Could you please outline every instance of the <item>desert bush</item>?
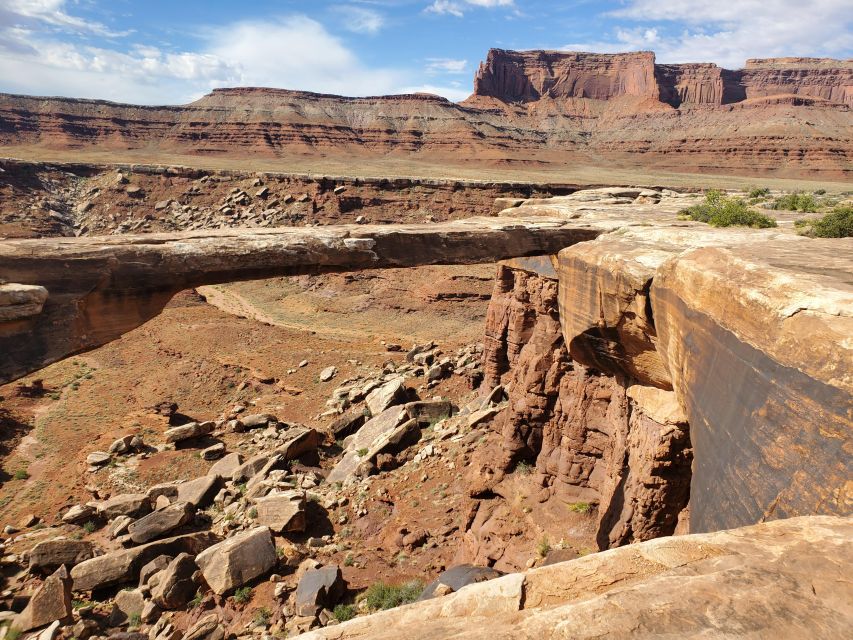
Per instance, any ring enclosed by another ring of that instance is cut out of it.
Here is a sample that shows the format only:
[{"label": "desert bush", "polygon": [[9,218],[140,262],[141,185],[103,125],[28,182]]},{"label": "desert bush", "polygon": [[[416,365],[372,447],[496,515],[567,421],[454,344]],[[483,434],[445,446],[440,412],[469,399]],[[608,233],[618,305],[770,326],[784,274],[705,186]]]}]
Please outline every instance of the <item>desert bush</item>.
[{"label": "desert bush", "polygon": [[830,238],[840,238],[853,237],[853,206],[838,206],[834,210],[820,218],[803,220],[798,221],[794,224],[801,230],[800,233],[811,237]]},{"label": "desert bush", "polygon": [[593,507],[592,503],[586,502],[577,502],[569,505],[570,510],[576,513],[580,513],[585,514],[591,512]]},{"label": "desert bush", "polygon": [[256,610],[253,621],[256,626],[268,626],[272,617],[272,613],[267,607],[263,607]]},{"label": "desert bush", "polygon": [[549,540],[547,536],[543,536],[537,546],[537,552],[540,557],[545,558],[551,550],[551,546]]},{"label": "desert bush", "polygon": [[751,209],[743,199],[739,198],[727,197],[721,191],[712,190],[706,193],[705,201],[682,210],[679,215],[684,218],[706,223],[715,227],[744,226],[756,228],[776,227],[777,223],[774,219]]},{"label": "desert bush", "polygon": [[797,211],[809,213],[817,211],[819,204],[817,198],[811,193],[794,192],[780,196],[773,201],[772,208],[775,210],[784,210]]},{"label": "desert bush", "polygon": [[381,582],[375,583],[368,588],[364,595],[368,608],[374,611],[389,609],[413,602],[419,597],[423,590],[424,586],[422,582],[416,580],[404,583],[400,585],[391,585]]},{"label": "desert bush", "polygon": [[752,187],[748,193],[748,198],[754,199],[763,198],[769,196],[770,192],[770,189],[765,187]]},{"label": "desert bush", "polygon": [[356,606],[349,604],[338,604],[333,611],[333,615],[336,620],[340,622],[344,622],[350,620],[356,616]]},{"label": "desert bush", "polygon": [[251,600],[253,592],[252,587],[242,587],[237,589],[234,594],[234,601],[239,604],[243,604],[247,603]]}]

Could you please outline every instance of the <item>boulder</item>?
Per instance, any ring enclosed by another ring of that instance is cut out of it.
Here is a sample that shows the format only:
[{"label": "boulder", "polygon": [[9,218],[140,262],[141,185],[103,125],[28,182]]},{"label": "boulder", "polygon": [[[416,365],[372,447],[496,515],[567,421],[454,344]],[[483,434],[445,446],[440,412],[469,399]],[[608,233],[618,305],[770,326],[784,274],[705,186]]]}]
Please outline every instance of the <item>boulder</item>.
[{"label": "boulder", "polygon": [[327,382],[333,379],[337,373],[337,368],[333,366],[329,366],[321,371],[319,375],[319,380],[322,382]]},{"label": "boulder", "polygon": [[273,531],[277,533],[294,532],[302,532],[306,529],[305,495],[303,491],[294,490],[274,493],[267,496],[255,499],[254,503],[258,514],[256,520],[257,524],[269,527]]},{"label": "boulder", "polygon": [[240,465],[232,474],[231,479],[236,483],[244,482],[250,479],[266,466],[272,456],[269,454],[258,454]]},{"label": "boulder", "polygon": [[136,518],[145,515],[151,511],[151,502],[146,494],[120,494],[96,504],[96,507],[98,515],[108,520],[121,516],[126,516]]},{"label": "boulder", "polygon": [[362,407],[354,407],[338,417],[329,426],[329,431],[335,440],[339,440],[350,435],[360,428],[365,422],[367,418]]},{"label": "boulder", "polygon": [[277,422],[277,418],[275,416],[268,414],[253,414],[249,415],[243,416],[238,420],[238,431],[244,431],[259,428],[264,428],[271,422]]},{"label": "boulder", "polygon": [[320,438],[319,434],[316,430],[299,427],[295,427],[288,430],[284,441],[281,445],[276,448],[276,453],[282,456],[284,460],[293,460],[317,449],[320,442]]},{"label": "boulder", "polygon": [[207,475],[215,476],[219,476],[223,478],[231,478],[235,470],[239,467],[242,462],[242,456],[238,453],[234,452],[226,455],[210,467]]},{"label": "boulder", "polygon": [[447,418],[451,417],[453,412],[453,406],[450,401],[440,400],[432,400],[430,401],[419,401],[407,403],[404,408],[405,408],[409,417],[417,420],[419,424],[426,426]]},{"label": "boulder", "polygon": [[195,514],[195,506],[188,502],[176,502],[149,514],[130,524],[128,531],[133,542],[137,544],[142,544],[148,542],[192,521]]},{"label": "boulder", "polygon": [[377,416],[392,406],[403,403],[406,399],[405,380],[403,377],[397,377],[370,392],[367,396],[365,401],[371,416]]},{"label": "boulder", "polygon": [[73,587],[66,568],[62,566],[49,576],[31,598],[24,610],[15,618],[12,626],[23,632],[38,628],[56,621],[65,622],[71,620],[72,613],[71,592]]},{"label": "boulder", "polygon": [[217,537],[209,532],[198,532],[155,541],[137,547],[116,551],[84,561],[71,570],[74,591],[89,591],[103,587],[121,584],[137,580],[140,569],[146,564],[158,556],[163,555],[175,556],[182,552],[194,555],[209,547],[217,541]]},{"label": "boulder", "polygon": [[139,586],[141,587],[147,584],[150,578],[155,574],[165,569],[172,560],[172,557],[165,555],[160,555],[144,565],[140,570],[139,577]]},{"label": "boulder", "polygon": [[137,589],[120,590],[116,595],[113,603],[113,607],[108,620],[110,626],[117,627],[127,624],[132,617],[140,618],[145,604],[145,598],[141,590]]},{"label": "boulder", "polygon": [[164,435],[167,443],[178,443],[183,441],[208,435],[214,430],[214,423],[210,421],[204,422],[192,422],[167,429]]},{"label": "boulder", "polygon": [[335,565],[309,570],[304,573],[299,581],[294,597],[296,616],[316,616],[323,608],[332,609],[339,601],[346,591],[347,585],[343,579],[340,567]]},{"label": "boulder", "polygon": [[222,480],[219,476],[211,475],[206,475],[177,485],[177,491],[176,500],[182,502],[186,502],[197,508],[204,508],[210,505],[218,492],[222,485]]},{"label": "boulder", "polygon": [[167,567],[152,577],[149,583],[151,587],[151,596],[154,603],[163,610],[173,610],[185,607],[189,601],[193,599],[198,588],[192,577],[198,568],[192,556],[186,553],[181,553],[171,561]]},{"label": "boulder", "polygon": [[224,628],[217,614],[212,613],[203,617],[190,627],[184,635],[182,640],[220,640],[224,638],[225,632]]},{"label": "boulder", "polygon": [[92,542],[83,540],[57,539],[40,542],[29,551],[29,571],[53,571],[63,565],[70,568],[95,556],[96,549]]},{"label": "boulder", "polygon": [[[502,573],[492,568],[472,565],[458,565],[441,573],[437,579],[425,587],[418,600],[424,600],[448,593],[458,591],[465,586],[500,577]],[[445,589],[439,589],[440,586],[448,587]]]},{"label": "boulder", "polygon": [[78,524],[89,520],[97,514],[95,507],[88,505],[74,505],[62,517],[62,521],[68,524]]},{"label": "boulder", "polygon": [[96,451],[89,454],[86,459],[87,464],[92,467],[97,467],[102,466],[107,464],[111,461],[112,457],[109,453],[105,452]]},{"label": "boulder", "polygon": [[209,461],[218,459],[222,457],[225,453],[226,448],[224,443],[219,442],[203,450],[201,454],[202,458]]},{"label": "boulder", "polygon": [[236,535],[222,542],[209,547],[197,555],[196,562],[200,568],[207,583],[216,594],[222,595],[269,571],[277,562],[275,547],[270,529],[264,526],[259,526]]}]

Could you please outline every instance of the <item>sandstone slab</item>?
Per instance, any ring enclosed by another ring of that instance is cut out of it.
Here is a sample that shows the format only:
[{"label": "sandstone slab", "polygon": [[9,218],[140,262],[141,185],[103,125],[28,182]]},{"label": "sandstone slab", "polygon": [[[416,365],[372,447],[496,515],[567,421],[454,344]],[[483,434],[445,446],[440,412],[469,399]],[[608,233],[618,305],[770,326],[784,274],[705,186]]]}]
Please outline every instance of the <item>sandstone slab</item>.
[{"label": "sandstone slab", "polygon": [[259,526],[236,535],[206,549],[197,555],[196,560],[208,584],[215,593],[222,595],[269,571],[277,561],[274,542],[269,527]]}]

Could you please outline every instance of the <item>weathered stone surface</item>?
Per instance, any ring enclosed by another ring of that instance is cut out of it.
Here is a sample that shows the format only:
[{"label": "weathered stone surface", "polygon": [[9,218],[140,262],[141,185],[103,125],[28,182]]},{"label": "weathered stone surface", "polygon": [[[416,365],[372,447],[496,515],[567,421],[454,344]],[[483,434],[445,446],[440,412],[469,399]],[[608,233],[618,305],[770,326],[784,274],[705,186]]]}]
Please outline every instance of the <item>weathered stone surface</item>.
[{"label": "weathered stone surface", "polygon": [[92,518],[96,513],[95,507],[88,505],[75,505],[70,508],[62,517],[63,522],[70,524],[78,524],[86,521]]},{"label": "weathered stone surface", "polygon": [[[456,222],[424,225],[358,225],[337,227],[191,232],[171,235],[113,236],[3,241],[0,245],[0,278],[46,288],[50,294],[40,314],[4,325],[0,337],[0,382],[7,382],[68,355],[106,343],[158,314],[175,292],[202,285],[268,276],[431,264],[468,264],[525,255],[552,253],[575,242],[596,237],[593,229],[569,229],[564,221],[549,222],[541,219],[531,221],[484,218]],[[73,262],[74,278],[68,278],[68,265]]]},{"label": "weathered stone surface", "polygon": [[236,535],[206,549],[197,555],[196,560],[208,584],[215,593],[222,595],[265,573],[276,564],[277,558],[271,532],[268,527],[260,526]]},{"label": "weathered stone surface", "polygon": [[489,640],[502,637],[525,640],[660,637],[693,638],[751,636],[797,640],[804,637],[825,640],[846,636],[853,623],[853,590],[847,577],[853,558],[853,523],[848,519],[828,517],[804,517],[767,523],[724,532],[653,540],[468,586],[456,593],[364,617],[299,636],[300,640],[345,639],[393,640],[402,637],[416,639],[460,637],[473,640]]},{"label": "weathered stone surface", "polygon": [[237,467],[232,474],[231,479],[235,482],[245,482],[253,477],[267,465],[272,456],[270,454],[262,453],[251,458]]},{"label": "weathered stone surface", "polygon": [[371,416],[377,416],[390,407],[405,402],[406,397],[405,390],[405,381],[403,377],[399,377],[394,379],[371,391],[367,396],[365,402]]},{"label": "weathered stone surface", "polygon": [[242,457],[239,453],[235,452],[226,455],[210,467],[207,475],[217,476],[230,479],[242,462]]},{"label": "weathered stone surface", "polygon": [[44,287],[33,285],[25,285],[0,282],[0,322],[8,322],[26,318],[40,314],[44,304],[48,297],[48,291]]},{"label": "weathered stone surface", "polygon": [[208,532],[198,532],[151,542],[138,547],[113,552],[84,561],[73,568],[71,572],[75,591],[88,591],[102,587],[135,581],[142,566],[161,555],[175,556],[180,553],[195,555],[217,542],[217,537]]},{"label": "weathered stone surface", "polygon": [[299,427],[293,427],[286,432],[286,437],[283,443],[276,448],[276,453],[281,456],[283,460],[294,460],[312,451],[316,451],[320,441],[320,435],[316,430]]},{"label": "weathered stone surface", "polygon": [[332,565],[306,571],[299,581],[294,597],[296,615],[301,616],[316,616],[322,608],[333,609],[346,591],[346,583],[343,579],[340,567],[336,565]]},{"label": "weathered stone surface", "polygon": [[167,567],[154,576],[149,583],[156,581],[156,585],[152,585],[151,596],[154,603],[163,610],[172,610],[184,607],[195,595],[197,587],[192,578],[198,568],[192,556],[186,553],[181,553],[170,562]]},{"label": "weathered stone surface", "polygon": [[258,514],[256,520],[257,524],[269,527],[273,531],[279,533],[304,531],[306,527],[305,500],[305,492],[297,490],[273,493],[261,498],[255,498],[254,503]]},{"label": "weathered stone surface", "polygon": [[60,567],[57,571],[47,578],[39,589],[35,592],[24,610],[14,619],[13,626],[23,632],[41,627],[56,621],[65,622],[71,619],[72,612],[71,593],[71,580],[65,567]]},{"label": "weathered stone surface", "polygon": [[183,640],[218,640],[224,637],[225,633],[221,622],[217,614],[211,613],[201,618],[187,630],[186,634],[183,636]]},{"label": "weathered stone surface", "polygon": [[343,457],[332,470],[326,478],[329,483],[343,481],[351,477],[362,462],[369,461],[376,453],[375,448],[377,444],[385,440],[399,426],[407,421],[408,415],[403,407],[394,406],[366,422],[349,440]]},{"label": "weathered stone surface", "polygon": [[98,514],[105,519],[112,519],[120,516],[137,517],[143,516],[151,511],[151,502],[146,494],[119,494],[97,504],[96,507]]},{"label": "weathered stone surface", "polygon": [[148,542],[192,521],[195,514],[195,508],[191,502],[177,502],[157,510],[133,522],[128,529],[132,541],[137,544],[142,544]]},{"label": "weathered stone surface", "polygon": [[91,541],[66,539],[55,539],[38,543],[29,551],[29,567],[31,571],[52,571],[63,565],[70,568],[84,561],[94,557],[96,550],[95,546]]},{"label": "weathered stone surface", "polygon": [[853,332],[853,245],[850,240],[781,240],[726,248],[711,247],[692,250],[661,266],[652,285],[652,303],[656,325],[676,393],[689,418],[695,451],[691,492],[690,531],[702,532],[775,518],[814,513],[853,514],[853,499],[850,494],[849,443],[853,425],[853,343],[849,340]]},{"label": "weathered stone surface", "polygon": [[138,589],[121,590],[117,593],[113,603],[113,608],[108,619],[111,626],[121,626],[128,623],[129,619],[135,616],[139,617],[145,604],[145,598],[142,592]]},{"label": "weathered stone surface", "polygon": [[208,421],[206,422],[192,422],[167,429],[164,435],[167,443],[178,443],[187,440],[209,435],[213,430],[214,426],[213,422]]},{"label": "weathered stone surface", "polygon": [[203,508],[209,506],[222,485],[222,480],[219,476],[210,474],[192,480],[178,484],[176,499],[181,502],[185,502],[190,504],[197,508]]}]

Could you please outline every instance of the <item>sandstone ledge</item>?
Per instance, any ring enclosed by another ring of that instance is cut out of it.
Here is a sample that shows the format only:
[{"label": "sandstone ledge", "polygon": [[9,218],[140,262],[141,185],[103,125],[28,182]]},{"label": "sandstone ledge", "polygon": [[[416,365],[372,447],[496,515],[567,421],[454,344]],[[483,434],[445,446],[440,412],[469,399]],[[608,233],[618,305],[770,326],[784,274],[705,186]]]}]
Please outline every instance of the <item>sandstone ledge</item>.
[{"label": "sandstone ledge", "polygon": [[653,540],[465,587],[457,593],[360,618],[299,636],[302,640],[365,639],[377,640],[458,638],[491,640],[502,638],[547,640],[597,638],[680,637],[715,637],[833,638],[846,636],[853,624],[853,590],[848,579],[853,553],[849,544],[853,531],[851,519],[828,517],[803,517],[715,533]]}]

